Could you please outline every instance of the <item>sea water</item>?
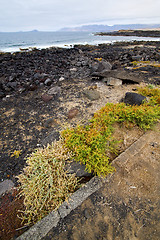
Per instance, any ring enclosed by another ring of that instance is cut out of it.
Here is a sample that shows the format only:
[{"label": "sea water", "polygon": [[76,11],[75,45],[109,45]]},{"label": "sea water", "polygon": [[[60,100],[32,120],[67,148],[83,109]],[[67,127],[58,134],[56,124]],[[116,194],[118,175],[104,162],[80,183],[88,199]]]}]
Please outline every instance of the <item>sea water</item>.
[{"label": "sea water", "polygon": [[103,43],[112,43],[118,41],[132,41],[136,40],[141,41],[141,40],[148,41],[159,41],[160,39],[159,38],[155,38],[133,37],[127,36],[129,37],[115,36],[95,36],[93,33],[89,32],[45,32],[34,31],[30,32],[8,32],[6,33],[0,32],[0,51],[5,52],[13,52],[20,51],[20,49],[32,48],[36,48],[35,47],[39,49],[53,47],[71,47],[77,44],[82,44],[97,45]]}]

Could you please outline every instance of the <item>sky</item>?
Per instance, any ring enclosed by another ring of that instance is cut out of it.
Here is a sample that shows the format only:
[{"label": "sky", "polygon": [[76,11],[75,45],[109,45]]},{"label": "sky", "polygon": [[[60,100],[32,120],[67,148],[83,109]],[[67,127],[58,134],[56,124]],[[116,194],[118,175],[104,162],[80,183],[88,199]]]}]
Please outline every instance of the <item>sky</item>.
[{"label": "sky", "polygon": [[25,31],[30,31],[36,29],[40,31],[56,31],[62,28],[67,27],[73,27],[82,25],[93,24],[104,24],[108,25],[121,24],[135,24],[139,23],[154,24],[160,24],[160,0],[0,0],[0,31],[6,32]]}]

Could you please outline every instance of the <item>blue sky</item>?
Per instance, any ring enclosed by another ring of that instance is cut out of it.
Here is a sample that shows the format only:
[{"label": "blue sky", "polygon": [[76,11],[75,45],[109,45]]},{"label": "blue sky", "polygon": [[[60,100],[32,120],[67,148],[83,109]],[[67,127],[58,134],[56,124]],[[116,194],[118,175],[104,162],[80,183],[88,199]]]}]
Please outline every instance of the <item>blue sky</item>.
[{"label": "blue sky", "polygon": [[160,23],[160,0],[0,0],[1,11],[0,18],[0,31],[27,31],[35,29],[43,31],[54,31],[64,27],[69,27],[82,25],[87,24],[105,24],[110,25],[117,24],[148,23],[152,24],[156,23]]}]

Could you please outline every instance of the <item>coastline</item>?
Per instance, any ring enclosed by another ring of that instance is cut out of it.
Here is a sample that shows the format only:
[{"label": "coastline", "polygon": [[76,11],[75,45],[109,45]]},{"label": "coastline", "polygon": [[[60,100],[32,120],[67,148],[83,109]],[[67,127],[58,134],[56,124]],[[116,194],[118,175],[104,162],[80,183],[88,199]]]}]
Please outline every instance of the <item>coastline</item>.
[{"label": "coastline", "polygon": [[[16,185],[16,177],[25,165],[25,157],[37,148],[43,146],[58,138],[58,133],[65,127],[74,127],[77,123],[86,122],[92,117],[94,113],[108,102],[116,103],[121,101],[127,91],[134,91],[141,85],[160,85],[160,43],[156,41],[152,42],[121,42],[113,44],[101,44],[97,46],[89,45],[76,45],[72,48],[51,48],[39,50],[35,49],[30,52],[21,52],[0,54],[0,90],[1,112],[1,137],[0,146],[2,151],[1,158],[1,163],[0,181],[2,182],[8,178]],[[109,63],[110,69],[105,72],[105,77],[103,76],[104,72],[97,76],[93,71],[95,66],[100,63]],[[117,87],[113,85],[107,85],[104,78],[120,78],[123,84]],[[13,155],[14,151],[21,151],[19,156]],[[93,99],[93,96],[85,95],[90,91],[95,94]]]},{"label": "coastline", "polygon": [[123,30],[108,32],[103,32],[97,33],[94,35],[105,36],[131,36],[142,37],[146,37],[159,38],[160,36],[160,29],[152,30],[154,29],[145,29],[141,30],[141,29],[139,30]]},{"label": "coastline", "polygon": [[13,53],[16,52],[20,52],[20,49],[28,51],[32,51],[32,49],[36,48],[39,50],[55,47],[64,48],[71,48],[75,46],[73,45],[85,45],[87,44],[96,46],[100,44],[112,44],[116,42],[131,42],[136,40],[137,41],[159,41],[159,39],[157,38],[150,37],[125,36],[113,36],[99,35],[92,32],[19,32],[15,33],[0,33],[0,51],[3,52],[9,52]]},{"label": "coastline", "polygon": [[[1,179],[11,178],[21,170],[25,162],[24,158],[28,152],[32,151],[47,135],[59,125],[59,118],[56,112],[57,110],[61,118],[66,119],[66,114],[69,109],[63,106],[66,93],[71,99],[70,109],[72,105],[72,98],[75,94],[76,99],[83,98],[82,89],[94,85],[95,82],[101,84],[101,80],[102,76],[94,77],[91,74],[92,65],[96,63],[100,57],[112,65],[112,69],[108,76],[115,77],[114,71],[122,71],[130,72],[142,79],[144,83],[160,85],[160,68],[158,66],[160,59],[160,42],[138,42],[126,43],[122,42],[108,45],[102,43],[98,46],[88,45],[76,45],[72,48],[52,48],[40,50],[36,49],[30,52],[18,52],[14,54],[8,53],[0,54],[0,94],[2,122],[1,129],[2,168],[1,173]],[[17,160],[10,157],[12,152],[21,148],[23,154]],[[148,62],[148,65],[138,67],[135,68],[131,62],[136,61]],[[9,169],[6,163],[6,159],[14,163],[16,169],[15,174],[13,165]],[[52,117],[54,120],[49,127],[44,126],[45,122]],[[49,88],[56,88],[51,97],[47,99]],[[89,104],[85,99],[85,105]],[[52,116],[54,112],[55,117]],[[109,87],[108,91],[111,91]],[[37,125],[35,129],[34,125]],[[32,129],[31,133],[29,129]],[[156,63],[154,67],[154,62]],[[68,93],[66,92],[68,88]]]}]

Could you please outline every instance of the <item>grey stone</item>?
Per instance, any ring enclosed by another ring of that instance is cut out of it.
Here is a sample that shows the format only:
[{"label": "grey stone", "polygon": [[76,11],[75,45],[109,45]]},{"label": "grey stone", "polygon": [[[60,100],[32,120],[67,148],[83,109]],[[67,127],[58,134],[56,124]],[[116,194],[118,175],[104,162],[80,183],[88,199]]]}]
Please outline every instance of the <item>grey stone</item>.
[{"label": "grey stone", "polygon": [[85,209],[84,211],[84,215],[86,219],[89,219],[91,216],[88,210],[89,209]]},{"label": "grey stone", "polygon": [[81,67],[82,65],[82,63],[81,62],[77,62],[76,65],[77,67]]},{"label": "grey stone", "polygon": [[104,71],[108,71],[112,69],[112,65],[108,62],[104,60],[100,61],[98,61],[93,63],[91,67],[91,71],[90,69],[92,75],[96,74],[97,72],[97,74],[100,73]]},{"label": "grey stone", "polygon": [[8,82],[7,85],[7,87],[9,87],[13,89],[15,89],[17,86],[17,82]]},{"label": "grey stone", "polygon": [[71,119],[77,116],[79,112],[80,111],[76,108],[73,108],[69,110],[67,114],[67,116],[70,120]]},{"label": "grey stone", "polygon": [[110,70],[112,71],[108,71],[98,72],[100,73],[96,72],[94,75],[91,75],[95,77],[100,77],[107,78],[111,77],[115,78],[120,79],[124,82],[128,82],[139,83],[143,81],[143,80],[139,75],[139,74],[134,73],[123,70]]},{"label": "grey stone", "polygon": [[54,118],[50,118],[46,120],[44,124],[44,127],[49,128],[52,123],[54,122]]},{"label": "grey stone", "polygon": [[111,77],[107,78],[103,78],[105,79],[103,81],[107,82],[107,85],[110,86],[121,86],[122,84],[122,80],[120,79],[115,78]]},{"label": "grey stone", "polygon": [[47,144],[50,144],[56,140],[59,140],[60,135],[58,131],[53,131],[42,141],[42,145],[45,146],[47,146]]},{"label": "grey stone", "polygon": [[84,90],[84,92],[83,92],[86,97],[92,101],[97,100],[100,98],[100,93],[96,90]]},{"label": "grey stone", "polygon": [[62,219],[66,217],[72,210],[72,209],[68,204],[68,202],[63,202],[61,206],[59,207],[58,212],[59,214]]},{"label": "grey stone", "polygon": [[39,73],[35,73],[33,77],[34,79],[38,79],[41,78],[41,74]]},{"label": "grey stone", "polygon": [[71,73],[76,72],[77,72],[77,68],[71,68],[70,71]]},{"label": "grey stone", "polygon": [[140,61],[142,58],[142,56],[138,55],[134,56],[132,56],[132,61]]},{"label": "grey stone", "polygon": [[5,97],[5,93],[1,91],[0,92],[0,98],[1,98]]},{"label": "grey stone", "polygon": [[60,77],[59,80],[60,82],[65,80],[65,78],[64,77]]},{"label": "grey stone", "polygon": [[124,70],[125,71],[121,70],[123,71],[115,71],[115,77],[119,78],[119,79],[133,82],[138,83],[142,82],[143,80],[144,79],[140,78],[139,74],[128,72]]},{"label": "grey stone", "polygon": [[40,81],[39,83],[39,80],[36,80],[35,83],[37,85],[39,85]]},{"label": "grey stone", "polygon": [[53,81],[49,78],[47,78],[44,83],[46,84],[44,85],[50,86],[52,82]]},{"label": "grey stone", "polygon": [[26,89],[23,87],[19,88],[18,91],[19,93],[23,93]]},{"label": "grey stone", "polygon": [[52,95],[44,94],[43,93],[42,97],[41,97],[44,102],[46,102],[50,101],[53,97]]},{"label": "grey stone", "polygon": [[86,169],[86,166],[83,164],[79,164],[81,163],[74,161],[70,161],[72,162],[68,162],[66,165],[66,169],[68,173],[73,174],[74,174],[78,177],[89,177],[93,175],[92,173],[88,173]]},{"label": "grey stone", "polygon": [[51,87],[53,88],[49,89],[48,94],[51,95],[56,95],[60,93],[61,92],[61,88],[57,86],[54,86],[56,87]]},{"label": "grey stone", "polygon": [[10,189],[14,187],[14,183],[10,180],[6,179],[8,180],[4,180],[4,181],[0,183],[0,195],[1,195],[7,191],[12,190]]}]

